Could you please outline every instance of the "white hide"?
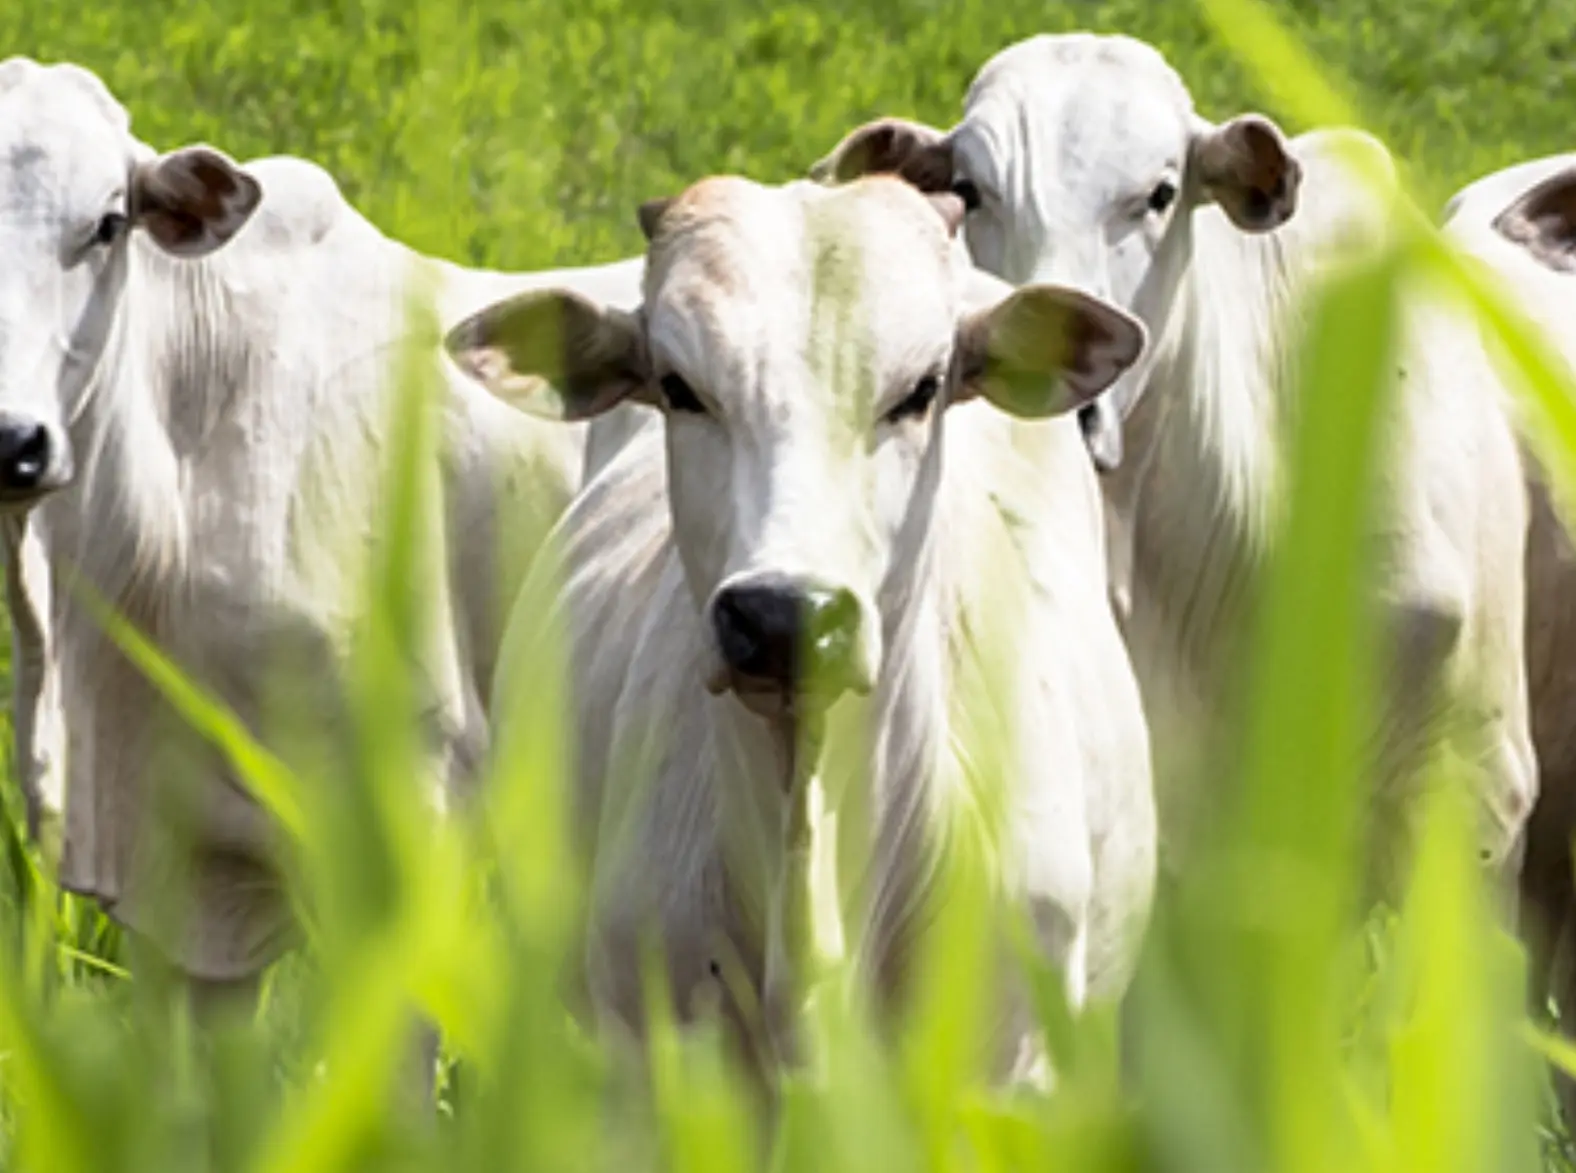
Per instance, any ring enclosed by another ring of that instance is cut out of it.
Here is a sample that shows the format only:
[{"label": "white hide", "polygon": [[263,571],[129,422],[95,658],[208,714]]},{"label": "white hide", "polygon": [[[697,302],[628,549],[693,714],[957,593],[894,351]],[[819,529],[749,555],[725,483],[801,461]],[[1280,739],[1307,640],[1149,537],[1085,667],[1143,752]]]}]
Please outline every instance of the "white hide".
[{"label": "white hide", "polygon": [[[1571,716],[1576,693],[1576,554],[1571,545],[1569,515],[1562,520],[1550,487],[1538,466],[1536,446],[1528,446],[1528,485],[1534,508],[1528,562],[1528,663],[1538,763],[1545,782],[1538,803],[1539,819],[1556,809],[1576,805],[1576,743]],[[1576,153],[1529,161],[1479,179],[1455,195],[1447,206],[1446,236],[1483,264],[1497,287],[1540,334],[1555,358],[1564,360],[1563,374],[1576,379],[1576,274],[1550,268],[1496,228],[1496,221],[1514,202],[1547,179],[1567,171],[1576,186]]]},{"label": "white hide", "polygon": [[[211,152],[187,176],[262,197],[212,228],[209,221],[152,220],[160,206],[138,201],[140,167],[157,157],[129,134],[127,114],[90,72],[13,58],[0,69],[0,336],[0,418],[37,418],[54,430],[50,469],[37,491],[6,500],[7,587],[17,645],[18,746],[34,812],[63,803],[62,885],[98,898],[122,921],[154,938],[192,977],[222,981],[254,974],[285,942],[290,924],[274,864],[274,829],[211,752],[183,730],[137,671],[121,658],[64,583],[72,572],[137,625],[200,684],[255,725],[278,668],[295,707],[332,727],[366,557],[380,528],[378,477],[386,452],[391,362],[407,343],[430,372],[444,453],[423,492],[427,576],[420,588],[428,632],[418,667],[429,708],[435,801],[478,762],[488,742],[485,708],[505,611],[529,549],[493,555],[493,535],[544,534],[581,479],[582,430],[547,427],[503,408],[457,371],[436,345],[436,326],[534,278],[587,286],[612,301],[637,301],[642,262],[542,275],[479,273],[423,258],[377,232],[314,164],[280,156],[236,167]],[[197,871],[181,875],[162,841],[163,784],[176,778],[194,783]],[[436,320],[411,332],[402,292],[418,274],[436,297]],[[160,906],[172,893],[192,896],[190,910]]]},{"label": "white hide", "polygon": [[[686,1019],[715,1004],[748,1033],[751,1001],[766,1004],[772,1040],[802,983],[846,935],[862,974],[885,992],[900,984],[924,917],[936,855],[982,800],[972,758],[984,746],[1003,752],[1009,787],[997,881],[1004,893],[1027,900],[1049,958],[1065,966],[1073,999],[1118,997],[1129,977],[1154,878],[1148,743],[1136,686],[1106,601],[1098,490],[1072,418],[1018,423],[984,400],[934,408],[923,421],[871,424],[871,394],[889,404],[945,355],[964,305],[997,304],[1007,287],[969,269],[933,212],[901,186],[881,181],[836,194],[800,182],[776,190],[716,179],[695,186],[665,216],[648,261],[645,314],[654,369],[680,369],[712,414],[634,407],[653,416],[579,495],[560,526],[577,730],[576,828],[593,883],[587,955],[589,990],[604,1022],[640,1030],[637,955],[646,930],[666,949],[675,1004]],[[719,655],[707,616],[718,585],[748,566],[802,567],[854,591],[875,634],[865,651],[871,694],[838,702],[871,718],[867,787],[812,762],[813,789],[789,785],[786,724],[709,688]],[[849,235],[826,280],[862,291],[870,318],[838,385],[810,360],[827,336],[852,322],[824,315],[810,289],[812,226],[840,218]],[[835,820],[838,898],[820,890]],[[858,842],[848,812],[867,804],[869,838]],[[509,645],[535,627],[542,616],[515,614]],[[527,689],[530,669],[505,656],[505,671]],[[1006,646],[1006,682],[983,661]],[[1004,1055],[1024,1041],[1023,1023],[1007,1028]],[[875,430],[839,443],[850,419]],[[816,818],[815,799],[831,803],[833,819]]]},{"label": "white hide", "polygon": [[[1500,244],[1510,244],[1493,229],[1491,222],[1517,198],[1545,179],[1576,165],[1576,152],[1550,156],[1518,163],[1475,180],[1451,196],[1444,207],[1442,217],[1446,230],[1460,241],[1487,245],[1485,256],[1497,256],[1508,272],[1522,267],[1510,252],[1501,251]],[[1487,239],[1490,232],[1499,245]],[[1524,250],[1516,248],[1515,254],[1524,254]]]},{"label": "white hide", "polygon": [[[1541,466],[1539,445],[1527,442],[1527,484],[1533,512],[1527,563],[1527,656],[1534,739],[1540,780],[1537,802],[1529,821],[1519,886],[1524,938],[1528,946],[1532,1013],[1543,1016],[1551,991],[1567,1023],[1576,998],[1576,974],[1569,951],[1576,909],[1576,880],[1573,876],[1571,846],[1576,824],[1576,560],[1569,507],[1561,509]],[[1445,235],[1481,263],[1498,289],[1540,335],[1567,378],[1576,381],[1576,274],[1546,265],[1516,232],[1514,240],[1503,233],[1501,218],[1514,212],[1544,184],[1565,175],[1567,200],[1542,227],[1562,234],[1555,247],[1576,238],[1576,153],[1521,163],[1475,181],[1449,200],[1446,211]],[[1558,1082],[1567,1120],[1576,1119],[1576,1086],[1561,1078]],[[1537,434],[1530,423],[1522,433],[1530,442]]]},{"label": "white hide", "polygon": [[[1251,115],[1217,125],[1200,118],[1182,81],[1153,48],[1128,38],[1074,34],[1031,38],[1001,52],[981,69],[967,95],[963,120],[950,131],[886,122],[855,130],[812,173],[825,178],[892,169],[925,189],[972,184],[980,197],[964,228],[975,261],[1011,281],[1053,280],[1131,309],[1148,326],[1153,346],[1108,396],[1122,415],[1125,453],[1119,469],[1104,477],[1119,612],[1144,692],[1154,743],[1164,865],[1175,868],[1196,828],[1208,824],[1219,743],[1236,692],[1261,568],[1279,527],[1297,397],[1286,365],[1313,282],[1329,267],[1360,254],[1384,232],[1384,204],[1343,163],[1353,152],[1381,179],[1394,172],[1382,144],[1356,131],[1317,131],[1287,142],[1267,120]],[[1497,863],[1510,857],[1536,789],[1523,669],[1523,567],[1527,513],[1516,446],[1504,415],[1500,384],[1471,323],[1418,288],[1404,291],[1407,334],[1379,472],[1389,503],[1375,518],[1373,600],[1391,645],[1390,682],[1376,732],[1383,756],[1375,783],[1378,879],[1394,871],[1420,754],[1450,736],[1461,759],[1480,765],[1484,856]],[[1438,685],[1441,707],[1433,716],[1418,702]]]}]

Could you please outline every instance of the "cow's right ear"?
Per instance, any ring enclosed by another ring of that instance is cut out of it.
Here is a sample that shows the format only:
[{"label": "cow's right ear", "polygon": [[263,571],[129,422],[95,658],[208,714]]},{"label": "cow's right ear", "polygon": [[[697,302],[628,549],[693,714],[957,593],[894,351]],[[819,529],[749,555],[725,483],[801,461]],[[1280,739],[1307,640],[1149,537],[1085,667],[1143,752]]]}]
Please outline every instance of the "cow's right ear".
[{"label": "cow's right ear", "polygon": [[948,134],[930,126],[896,118],[883,118],[865,124],[850,132],[829,153],[810,168],[808,178],[829,185],[844,183],[868,174],[894,174],[926,193],[951,191],[953,180],[953,147]]},{"label": "cow's right ear", "polygon": [[587,420],[640,393],[648,383],[641,315],[601,306],[572,291],[536,289],[499,302],[462,321],[447,334],[444,345],[458,366],[497,397],[530,414],[565,421]]},{"label": "cow's right ear", "polygon": [[1508,240],[1524,249],[1540,263],[1554,270],[1565,272],[1576,271],[1576,166],[1557,173],[1524,192],[1493,220],[1492,228]]},{"label": "cow's right ear", "polygon": [[1215,127],[1199,119],[1191,149],[1191,164],[1205,197],[1216,202],[1238,229],[1253,233],[1271,231],[1293,217],[1297,207],[1302,170],[1283,132],[1273,121],[1259,114],[1246,114]]},{"label": "cow's right ear", "polygon": [[243,227],[263,198],[260,184],[226,155],[209,147],[198,145],[180,149],[135,165],[129,203],[134,223],[146,229],[161,248],[174,255],[186,257],[202,256],[224,245]]}]

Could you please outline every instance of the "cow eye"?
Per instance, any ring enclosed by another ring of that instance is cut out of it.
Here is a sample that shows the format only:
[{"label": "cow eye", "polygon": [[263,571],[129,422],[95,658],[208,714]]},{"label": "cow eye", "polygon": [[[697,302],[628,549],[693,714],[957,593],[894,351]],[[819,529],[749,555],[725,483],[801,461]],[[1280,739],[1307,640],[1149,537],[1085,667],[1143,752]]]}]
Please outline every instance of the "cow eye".
[{"label": "cow eye", "polygon": [[961,178],[954,181],[951,191],[962,200],[966,211],[973,211],[981,205],[981,196],[977,186],[972,180]]},{"label": "cow eye", "polygon": [[670,410],[698,414],[705,414],[704,406],[686,381],[676,373],[669,373],[661,378],[659,385],[662,394]]},{"label": "cow eye", "polygon": [[109,245],[119,238],[127,226],[127,217],[119,212],[109,212],[102,217],[95,228],[94,237],[95,243],[101,245]]},{"label": "cow eye", "polygon": [[1175,184],[1169,180],[1161,180],[1149,195],[1147,203],[1150,210],[1156,213],[1162,213],[1172,204],[1177,194],[1177,189]]},{"label": "cow eye", "polygon": [[908,395],[888,412],[887,417],[888,422],[895,423],[908,418],[919,418],[923,417],[938,394],[941,382],[933,373],[920,379]]}]

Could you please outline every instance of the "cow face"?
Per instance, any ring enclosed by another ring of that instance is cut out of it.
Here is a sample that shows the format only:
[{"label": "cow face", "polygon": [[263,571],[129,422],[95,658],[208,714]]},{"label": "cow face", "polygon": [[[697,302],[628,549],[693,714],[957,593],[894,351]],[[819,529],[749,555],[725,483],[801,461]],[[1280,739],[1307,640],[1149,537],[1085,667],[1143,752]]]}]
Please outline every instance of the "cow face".
[{"label": "cow face", "polygon": [[872,687],[883,668],[881,600],[908,592],[936,493],[945,407],[980,394],[1017,415],[1044,417],[1080,405],[1108,385],[1142,351],[1143,329],[1127,314],[1074,292],[1041,286],[1017,291],[986,312],[964,313],[959,300],[968,269],[951,246],[962,203],[949,194],[927,201],[906,184],[880,178],[836,189],[801,183],[771,189],[741,179],[718,178],[642,208],[641,221],[650,239],[644,304],[636,314],[619,314],[565,292],[532,292],[492,307],[454,329],[448,343],[459,364],[505,399],[561,417],[586,418],[628,398],[664,412],[674,540],[713,646],[712,690],[730,690],[757,712],[770,713]]},{"label": "cow face", "polygon": [[21,57],[0,63],[0,254],[6,261],[0,268],[0,504],[19,509],[72,482],[76,466],[69,430],[101,379],[130,271],[129,240],[138,229],[161,248],[176,256],[199,256],[221,245],[244,223],[261,198],[257,183],[216,151],[195,146],[157,157],[129,135],[127,114],[94,75],[72,65],[43,66]]},{"label": "cow face", "polygon": [[[1263,117],[1247,114],[1216,127],[1197,116],[1183,83],[1153,48],[1129,38],[1074,34],[1035,37],[1003,50],[982,68],[967,94],[964,118],[950,133],[893,118],[856,128],[810,171],[820,181],[838,181],[873,172],[893,172],[924,191],[955,190],[970,206],[965,232],[970,252],[979,266],[1014,284],[1049,282],[1071,286],[1138,312],[1153,332],[1161,327],[1184,251],[1164,248],[1173,228],[1200,204],[1214,202],[1242,232],[1264,232],[1284,223],[1295,211],[1301,171],[1278,127]],[[1083,420],[1098,464],[1113,468],[1120,458],[1118,416],[1131,405],[1133,387],[1117,390],[1118,402]]]}]

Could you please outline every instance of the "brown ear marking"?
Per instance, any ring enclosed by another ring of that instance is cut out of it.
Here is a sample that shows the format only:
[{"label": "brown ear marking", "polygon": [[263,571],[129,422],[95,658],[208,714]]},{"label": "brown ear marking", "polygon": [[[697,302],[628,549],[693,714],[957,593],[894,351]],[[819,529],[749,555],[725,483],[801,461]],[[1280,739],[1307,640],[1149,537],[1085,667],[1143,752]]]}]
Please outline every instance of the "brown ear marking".
[{"label": "brown ear marking", "polygon": [[1576,167],[1570,167],[1543,180],[1518,197],[1493,219],[1490,226],[1507,240],[1525,250],[1542,265],[1558,272],[1576,272]]},{"label": "brown ear marking", "polygon": [[1290,219],[1297,207],[1302,171],[1278,125],[1262,115],[1248,113],[1200,135],[1194,146],[1194,162],[1202,189],[1241,230],[1253,232],[1271,231]]},{"label": "brown ear marking", "polygon": [[899,118],[881,118],[851,130],[829,153],[810,168],[809,177],[819,182],[841,184],[871,173],[896,175],[925,193],[936,193],[950,190],[952,183],[952,148],[948,135],[932,127]]},{"label": "brown ear marking", "polygon": [[262,201],[262,191],[259,182],[222,154],[204,145],[183,148],[137,165],[132,175],[130,213],[164,249],[176,255],[199,255],[223,244],[236,234]]},{"label": "brown ear marking", "polygon": [[546,289],[523,292],[493,304],[455,325],[445,336],[444,346],[459,368],[498,397],[534,415],[571,422],[593,418],[637,392],[645,381],[644,351],[639,315],[603,307],[572,291]]},{"label": "brown ear marking", "polygon": [[637,210],[637,218],[642,232],[648,242],[654,241],[660,229],[662,218],[677,197],[664,197],[644,201]]}]

